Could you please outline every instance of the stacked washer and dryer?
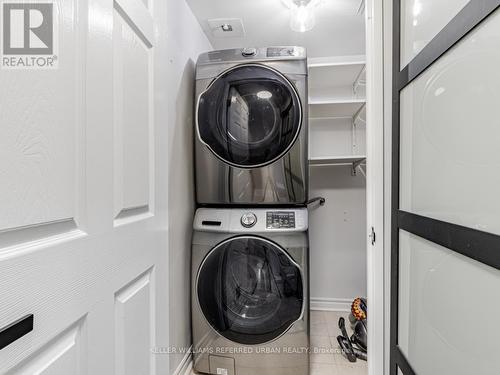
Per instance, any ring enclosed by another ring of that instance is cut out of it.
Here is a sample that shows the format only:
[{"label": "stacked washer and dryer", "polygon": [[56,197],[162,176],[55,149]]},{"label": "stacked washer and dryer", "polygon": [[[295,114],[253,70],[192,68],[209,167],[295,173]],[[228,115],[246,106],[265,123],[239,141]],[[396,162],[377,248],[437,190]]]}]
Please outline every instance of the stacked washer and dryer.
[{"label": "stacked washer and dryer", "polygon": [[308,123],[307,60],[305,50],[299,47],[273,47],[268,48],[213,51],[199,56],[196,72],[195,162],[197,211],[195,215],[192,248],[192,317],[194,368],[198,372],[211,374],[236,375],[305,375],[309,373],[309,290],[308,211]]}]

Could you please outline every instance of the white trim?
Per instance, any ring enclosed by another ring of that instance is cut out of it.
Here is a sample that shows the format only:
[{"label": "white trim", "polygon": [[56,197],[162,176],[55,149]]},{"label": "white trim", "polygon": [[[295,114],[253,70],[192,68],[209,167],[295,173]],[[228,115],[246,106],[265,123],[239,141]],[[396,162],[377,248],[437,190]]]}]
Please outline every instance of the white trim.
[{"label": "white trim", "polygon": [[364,65],[366,61],[366,55],[354,55],[352,56],[342,56],[324,57],[308,58],[308,67],[311,68],[325,67],[334,66],[357,65]]},{"label": "white trim", "polygon": [[383,0],[383,25],[384,41],[383,45],[384,53],[384,144],[384,183],[386,187],[384,206],[384,247],[383,252],[385,272],[384,273],[384,281],[385,285],[384,292],[384,322],[385,330],[384,345],[385,349],[383,374],[390,374],[390,308],[391,262],[391,208],[392,160],[392,79],[393,57],[392,51],[393,45],[393,1],[389,0]]},{"label": "white trim", "polygon": [[191,355],[192,350],[192,346],[191,346],[183,358],[178,366],[173,373],[173,375],[190,375],[193,367],[192,354]]},{"label": "white trim", "polygon": [[384,185],[384,119],[384,64],[383,1],[367,0],[365,13],[366,25],[366,38],[367,60],[366,76],[367,84],[366,90],[367,102],[367,158],[369,165],[367,172],[367,232],[371,233],[372,226],[376,234],[376,241],[372,244],[372,238],[367,238],[367,295],[369,307],[368,342],[370,349],[368,356],[368,375],[384,375],[384,369],[385,338],[384,309],[385,304],[384,295],[384,279],[386,274],[384,260],[384,244],[386,240],[384,224],[384,189],[390,187]]},{"label": "white trim", "polygon": [[350,299],[336,298],[316,298],[312,297],[310,301],[310,310],[333,311],[338,311],[347,312],[351,311],[351,305],[354,299],[354,298]]}]

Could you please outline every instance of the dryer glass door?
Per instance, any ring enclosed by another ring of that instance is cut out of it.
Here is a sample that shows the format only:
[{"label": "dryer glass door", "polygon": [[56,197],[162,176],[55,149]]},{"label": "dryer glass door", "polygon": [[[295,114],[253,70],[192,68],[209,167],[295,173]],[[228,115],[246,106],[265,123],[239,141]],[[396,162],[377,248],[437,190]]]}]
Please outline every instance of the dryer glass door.
[{"label": "dryer glass door", "polygon": [[201,140],[218,158],[231,165],[242,168],[253,168],[267,165],[282,157],[294,143],[298,136],[302,123],[302,110],[300,100],[294,85],[276,70],[260,65],[240,65],[226,72],[214,80],[205,92],[200,95],[198,103],[197,120],[198,134]]},{"label": "dryer glass door", "polygon": [[272,242],[259,237],[245,237],[232,238],[216,246],[205,259],[198,273],[197,288],[198,300],[202,311],[209,324],[220,334],[233,342],[249,345],[265,343],[277,338],[287,331],[295,322],[301,318],[304,304],[302,276],[299,267],[282,248]]}]

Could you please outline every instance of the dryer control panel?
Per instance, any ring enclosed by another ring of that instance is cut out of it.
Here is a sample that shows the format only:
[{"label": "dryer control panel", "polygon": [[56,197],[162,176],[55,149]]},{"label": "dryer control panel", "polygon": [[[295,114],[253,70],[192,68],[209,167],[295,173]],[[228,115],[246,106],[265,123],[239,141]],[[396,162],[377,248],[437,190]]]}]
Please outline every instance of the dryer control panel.
[{"label": "dryer control panel", "polygon": [[308,212],[306,208],[294,209],[266,209],[262,208],[250,209],[239,208],[231,209],[220,209],[202,208],[197,210],[194,222],[194,230],[200,231],[234,233],[254,233],[277,232],[303,232],[308,230]]}]

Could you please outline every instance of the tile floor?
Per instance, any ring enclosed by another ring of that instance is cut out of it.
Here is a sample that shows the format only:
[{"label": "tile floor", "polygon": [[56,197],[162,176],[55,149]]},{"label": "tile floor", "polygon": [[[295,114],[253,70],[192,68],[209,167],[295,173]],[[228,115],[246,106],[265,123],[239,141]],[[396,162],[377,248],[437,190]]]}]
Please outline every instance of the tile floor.
[{"label": "tile floor", "polygon": [[[368,374],[367,363],[359,360],[355,363],[351,363],[342,355],[339,347],[336,338],[340,333],[338,326],[338,320],[342,315],[346,320],[347,332],[350,336],[352,333],[348,319],[348,312],[311,311],[311,350],[317,349],[318,354],[311,354],[310,360],[311,362],[310,375],[364,375]],[[192,375],[198,374],[192,371]]]},{"label": "tile floor", "polygon": [[359,360],[355,363],[351,363],[342,355],[336,338],[340,333],[338,326],[338,320],[342,315],[346,320],[347,332],[350,336],[352,333],[348,319],[348,312],[311,311],[311,351],[315,348],[320,348],[321,353],[311,355],[310,359],[311,363],[311,370],[310,375],[364,375],[368,374],[367,363]]}]

